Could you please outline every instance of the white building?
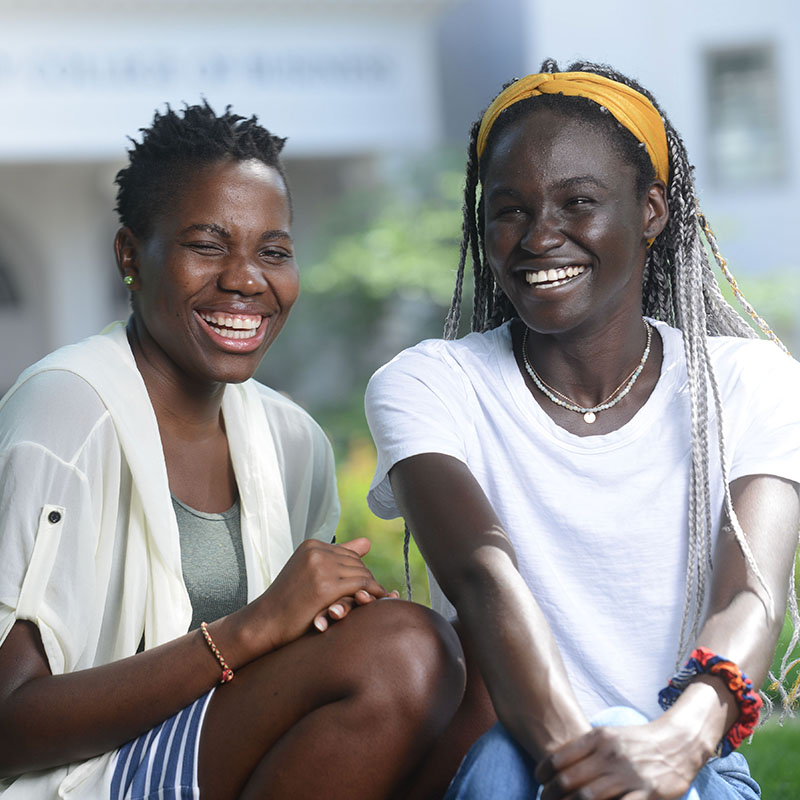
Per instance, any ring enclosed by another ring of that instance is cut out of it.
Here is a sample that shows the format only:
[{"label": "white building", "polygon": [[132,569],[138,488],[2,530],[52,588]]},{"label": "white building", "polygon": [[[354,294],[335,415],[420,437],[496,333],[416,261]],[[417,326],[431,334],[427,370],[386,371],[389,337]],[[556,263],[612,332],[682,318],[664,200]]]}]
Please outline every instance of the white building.
[{"label": "white building", "polygon": [[800,29],[800,5],[794,0],[680,0],[656,4],[637,1],[548,3],[537,0],[197,0],[25,0],[0,0],[0,391],[7,387],[22,368],[58,345],[81,338],[126,312],[126,295],[114,270],[111,244],[115,227],[113,176],[123,164],[127,137],[150,123],[154,109],[207,98],[218,109],[229,103],[241,114],[256,113],[267,127],[290,138],[285,153],[297,210],[296,229],[301,258],[303,238],[347,186],[369,178],[371,167],[387,154],[432,148],[446,139],[465,145],[468,126],[506,79],[537,70],[543,56],[556,57],[564,68],[574,56],[607,62],[636,77],[655,94],[683,135],[695,163],[704,207],[716,227],[726,255],[737,270],[800,274],[794,236],[800,204],[800,150],[790,132],[800,129],[800,105],[794,99],[792,56]]},{"label": "white building", "polygon": [[297,225],[301,232],[374,157],[393,151],[434,146],[440,138],[435,37],[437,18],[446,0],[292,0],[172,0],[132,3],[121,0],[26,0],[26,4],[0,0],[0,390],[8,386],[23,367],[55,347],[93,333],[124,312],[126,299],[113,265],[111,244],[115,227],[113,176],[124,163],[127,136],[150,123],[155,108],[198,102],[204,96],[218,110],[230,103],[241,114],[256,114],[266,126],[289,139],[285,154],[298,210]]}]

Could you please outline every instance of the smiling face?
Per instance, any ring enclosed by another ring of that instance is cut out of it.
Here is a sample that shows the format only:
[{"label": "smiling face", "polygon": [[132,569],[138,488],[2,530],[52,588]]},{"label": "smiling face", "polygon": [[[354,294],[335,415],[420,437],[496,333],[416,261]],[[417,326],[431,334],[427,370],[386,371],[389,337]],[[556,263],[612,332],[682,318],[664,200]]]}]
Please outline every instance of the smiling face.
[{"label": "smiling face", "polygon": [[285,183],[277,170],[258,161],[225,161],[200,168],[182,183],[168,212],[154,220],[152,231],[141,240],[125,227],[118,233],[115,245],[120,272],[133,276],[133,325],[137,344],[149,365],[166,377],[172,376],[181,381],[215,383],[241,382],[251,377],[269,346],[278,335],[298,294],[299,280],[290,233],[291,211]]},{"label": "smiling face", "polygon": [[642,274],[648,238],[656,234],[667,220],[662,184],[657,183],[640,196],[636,189],[636,169],[619,155],[603,130],[549,109],[534,110],[498,133],[485,164],[483,188],[486,257],[495,277],[526,325],[537,333],[556,334],[571,331],[598,332],[614,315],[641,315]]}]

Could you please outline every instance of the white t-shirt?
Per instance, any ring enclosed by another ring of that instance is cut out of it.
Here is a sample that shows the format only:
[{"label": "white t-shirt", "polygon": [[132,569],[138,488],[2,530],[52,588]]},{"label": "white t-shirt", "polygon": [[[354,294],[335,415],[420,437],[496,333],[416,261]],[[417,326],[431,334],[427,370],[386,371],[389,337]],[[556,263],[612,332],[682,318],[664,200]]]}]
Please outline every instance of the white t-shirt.
[{"label": "white t-shirt", "polygon": [[[466,463],[486,494],[515,547],[521,573],[549,621],[579,701],[588,717],[611,705],[628,705],[651,717],[658,715],[657,693],[674,671],[683,609],[688,533],[688,490],[691,453],[689,398],[681,332],[661,323],[654,323],[665,344],[661,375],[648,401],[626,425],[608,434],[579,437],[556,425],[533,398],[513,356],[509,324],[483,334],[472,334],[454,342],[432,339],[403,352],[373,376],[366,394],[367,417],[378,449],[378,464],[368,498],[371,510],[382,519],[399,516],[387,474],[396,462],[420,453],[442,453]],[[730,481],[748,474],[770,474],[800,482],[800,365],[769,342],[720,337],[708,341],[722,397],[726,451]],[[714,416],[710,430],[712,509],[718,509],[712,536],[718,535],[723,507],[723,491]],[[431,578],[432,606],[448,617],[456,613]]]}]

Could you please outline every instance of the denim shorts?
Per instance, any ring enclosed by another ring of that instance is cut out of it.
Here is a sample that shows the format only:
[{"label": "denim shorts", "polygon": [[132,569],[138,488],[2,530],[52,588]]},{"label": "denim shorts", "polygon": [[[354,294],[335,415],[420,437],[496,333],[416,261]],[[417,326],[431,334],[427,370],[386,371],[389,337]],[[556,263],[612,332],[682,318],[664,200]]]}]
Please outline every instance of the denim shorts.
[{"label": "denim shorts", "polygon": [[[501,723],[498,723],[474,744],[464,759],[445,796],[445,800],[488,800],[493,797],[508,800],[529,800],[538,796],[540,787],[534,776],[536,765],[529,755],[517,744]],[[761,796],[760,788],[750,775],[746,759],[737,751],[723,758],[714,758],[703,767],[682,800],[758,800]],[[648,720],[630,708],[615,707],[604,711],[592,720],[592,725],[629,725],[642,724]]]}]

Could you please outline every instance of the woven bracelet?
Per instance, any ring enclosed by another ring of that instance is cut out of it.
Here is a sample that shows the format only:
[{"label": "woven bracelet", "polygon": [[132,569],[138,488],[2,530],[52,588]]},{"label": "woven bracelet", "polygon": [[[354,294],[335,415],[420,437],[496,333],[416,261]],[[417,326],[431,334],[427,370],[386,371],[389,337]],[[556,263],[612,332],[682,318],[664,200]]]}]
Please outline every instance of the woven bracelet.
[{"label": "woven bracelet", "polygon": [[204,639],[219,663],[222,669],[222,676],[220,682],[223,684],[231,681],[234,676],[234,672],[228,665],[213,641],[208,630],[208,623],[202,622],[200,626]]},{"label": "woven bracelet", "polygon": [[714,653],[706,647],[700,647],[693,651],[684,667],[670,680],[668,686],[660,691],[658,697],[659,705],[665,710],[671,707],[691,681],[700,674],[716,675],[723,679],[727,687],[735,696],[739,709],[739,717],[720,742],[715,751],[717,756],[723,757],[734,751],[755,729],[763,703],[762,699],[754,689],[752,682],[736,664]]}]

